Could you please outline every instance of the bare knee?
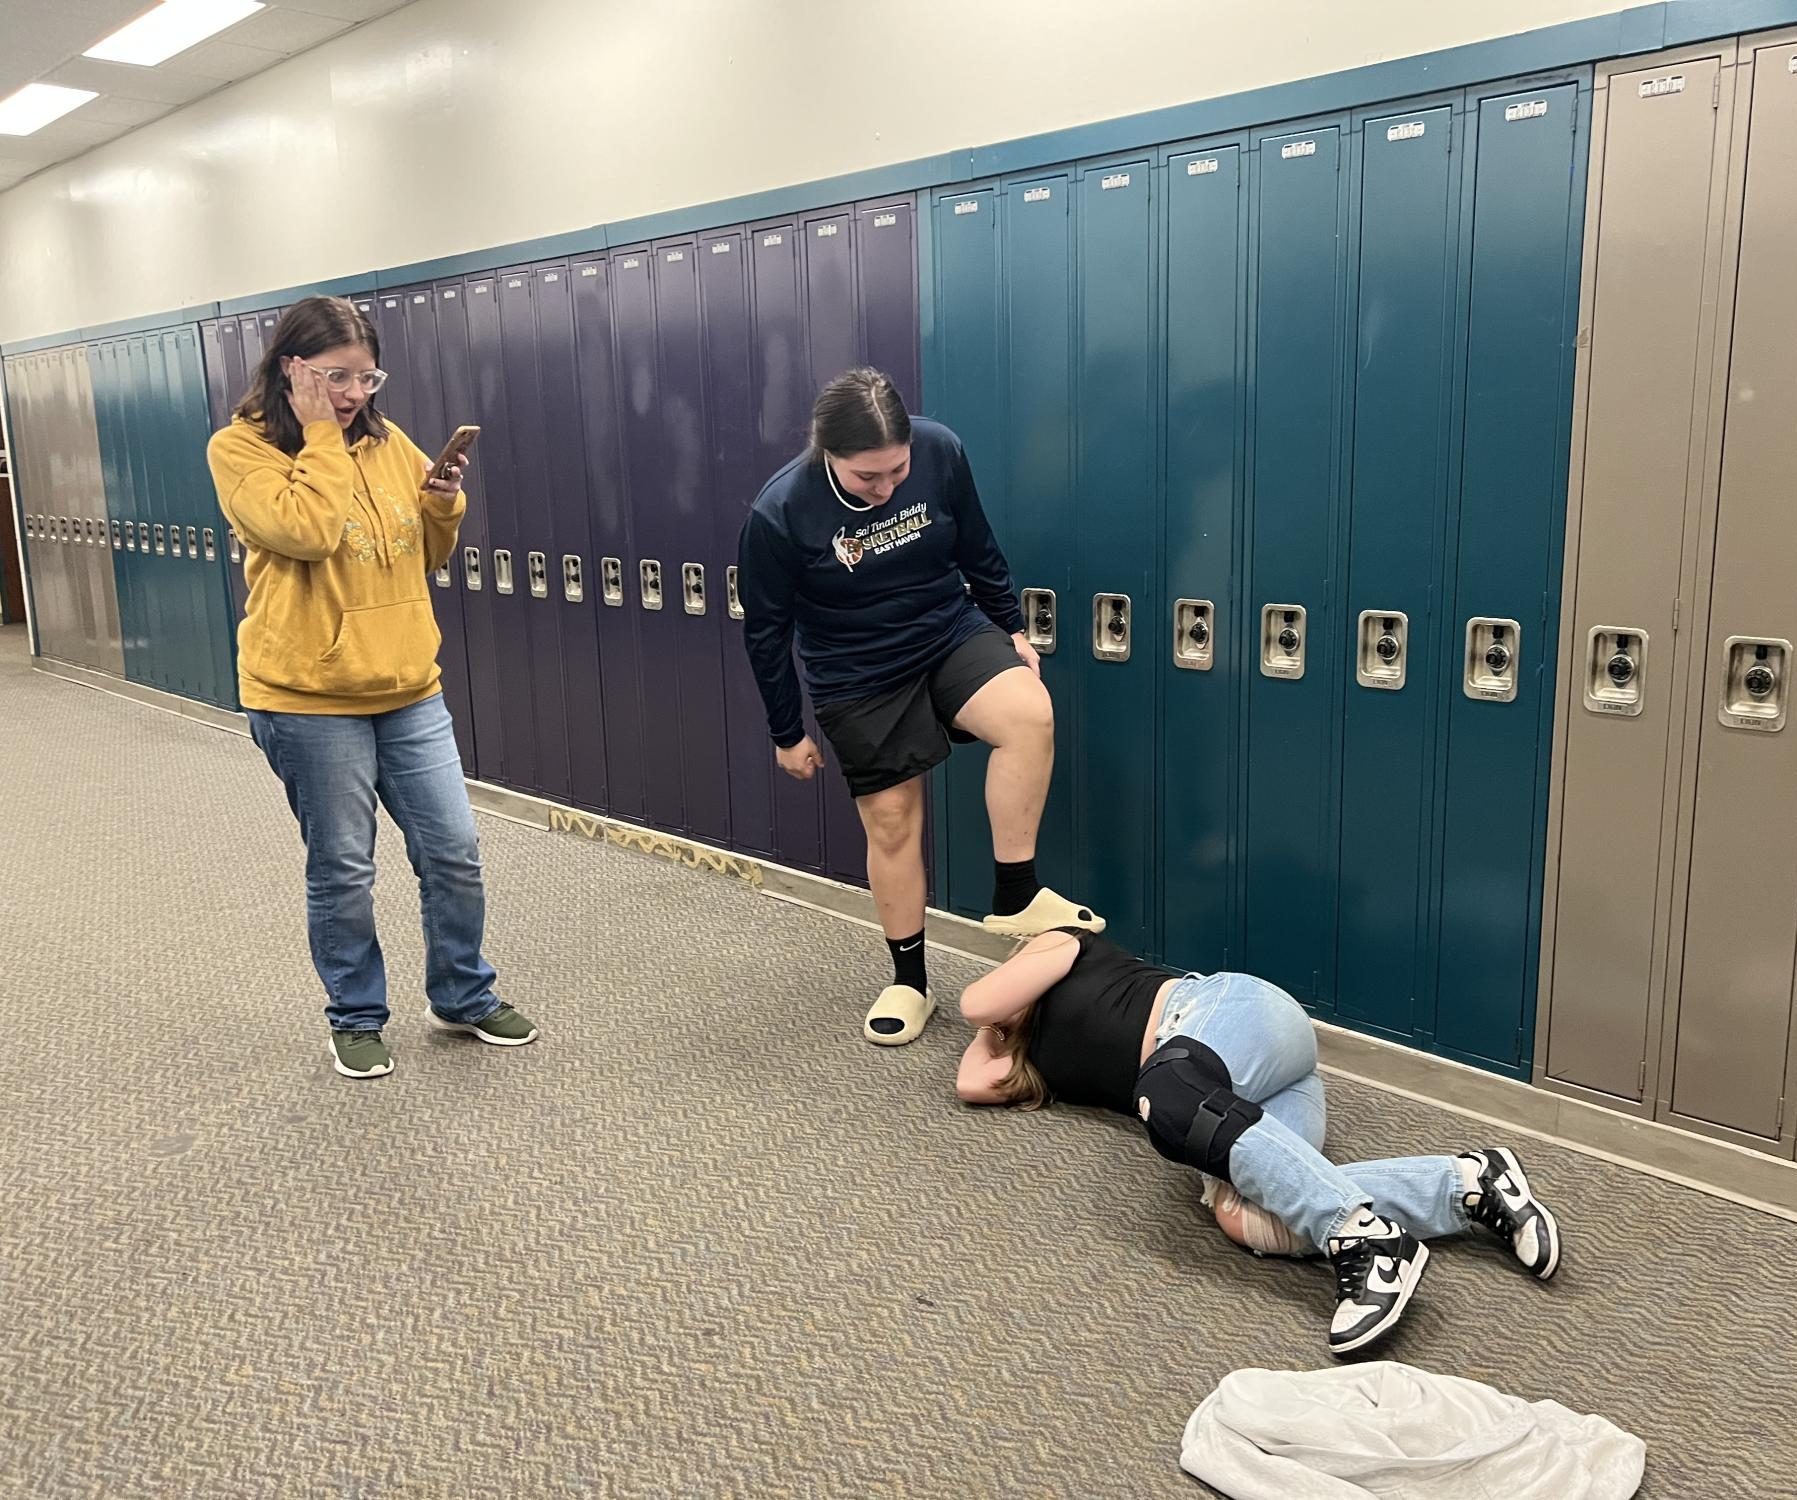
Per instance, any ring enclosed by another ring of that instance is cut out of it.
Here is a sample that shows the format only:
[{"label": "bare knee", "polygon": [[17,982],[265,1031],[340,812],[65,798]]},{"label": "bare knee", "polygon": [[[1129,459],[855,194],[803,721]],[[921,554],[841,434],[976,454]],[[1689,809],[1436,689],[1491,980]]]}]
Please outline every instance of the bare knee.
[{"label": "bare knee", "polygon": [[922,844],[921,796],[912,783],[859,799],[858,806],[871,850],[888,857],[902,855],[910,848]]},{"label": "bare knee", "polygon": [[1052,749],[1054,733],[1054,714],[1052,698],[1039,680],[1031,678],[1025,691],[1016,694],[993,741],[995,746],[1037,749]]}]

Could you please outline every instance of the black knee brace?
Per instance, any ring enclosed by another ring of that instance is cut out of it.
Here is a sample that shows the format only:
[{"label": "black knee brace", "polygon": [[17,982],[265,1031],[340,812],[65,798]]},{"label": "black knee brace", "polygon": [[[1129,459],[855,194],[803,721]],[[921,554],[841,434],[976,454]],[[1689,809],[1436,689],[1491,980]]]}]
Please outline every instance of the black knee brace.
[{"label": "black knee brace", "polygon": [[1212,1049],[1188,1038],[1176,1037],[1151,1054],[1136,1078],[1137,1112],[1144,1121],[1150,1141],[1162,1156],[1230,1182],[1229,1155],[1236,1140],[1263,1117],[1261,1107],[1235,1094],[1228,1068]]}]

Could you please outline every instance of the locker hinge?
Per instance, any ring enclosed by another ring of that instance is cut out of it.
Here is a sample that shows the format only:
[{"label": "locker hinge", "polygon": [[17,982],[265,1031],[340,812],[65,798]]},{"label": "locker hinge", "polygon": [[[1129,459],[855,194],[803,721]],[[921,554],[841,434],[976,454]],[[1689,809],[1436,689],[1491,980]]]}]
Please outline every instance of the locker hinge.
[{"label": "locker hinge", "polygon": [[1681,598],[1675,597],[1672,619],[1671,630],[1676,634],[1679,629],[1682,602]]},{"label": "locker hinge", "polygon": [[1786,1104],[1786,1097],[1781,1095],[1778,1102],[1774,1134],[1774,1139],[1782,1138],[1782,1129],[1785,1116]]},{"label": "locker hinge", "polygon": [[1720,99],[1720,88],[1721,76],[1719,71],[1712,81],[1712,108],[1718,108]]},{"label": "locker hinge", "polygon": [[1645,1099],[1647,1077],[1647,1060],[1643,1058],[1640,1065],[1637,1091],[1638,1095]]}]

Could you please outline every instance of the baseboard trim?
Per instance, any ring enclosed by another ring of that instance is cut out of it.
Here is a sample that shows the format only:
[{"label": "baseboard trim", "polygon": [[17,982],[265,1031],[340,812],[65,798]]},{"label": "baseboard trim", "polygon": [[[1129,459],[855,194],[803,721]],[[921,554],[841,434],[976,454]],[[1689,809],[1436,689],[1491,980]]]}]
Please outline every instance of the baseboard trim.
[{"label": "baseboard trim", "polygon": [[[1786,1220],[1797,1222],[1797,1163],[1538,1087],[1315,1020],[1323,1071],[1454,1113],[1499,1131],[1529,1136]],[[741,882],[769,897],[879,930],[870,892],[833,879],[470,779],[469,800],[478,811],[541,831],[578,836]],[[38,657],[32,667],[48,676],[121,697],[215,729],[248,735],[246,717],[77,666]],[[987,964],[1003,961],[1015,944],[958,915],[930,910],[925,933],[931,945]]]}]

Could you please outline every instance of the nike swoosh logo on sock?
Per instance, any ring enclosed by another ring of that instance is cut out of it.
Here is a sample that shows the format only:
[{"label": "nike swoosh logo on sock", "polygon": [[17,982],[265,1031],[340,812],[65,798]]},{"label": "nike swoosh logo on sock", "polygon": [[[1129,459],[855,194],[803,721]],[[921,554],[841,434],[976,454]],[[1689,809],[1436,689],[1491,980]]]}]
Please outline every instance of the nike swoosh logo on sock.
[{"label": "nike swoosh logo on sock", "polygon": [[922,945],[922,939],[920,939],[909,945],[900,944],[898,951],[903,952],[913,951]]}]

